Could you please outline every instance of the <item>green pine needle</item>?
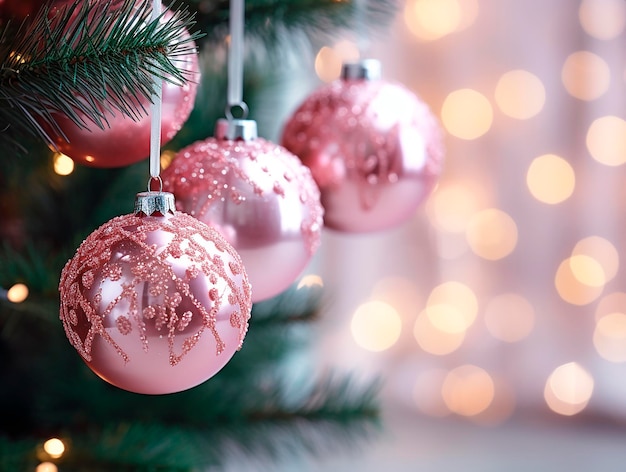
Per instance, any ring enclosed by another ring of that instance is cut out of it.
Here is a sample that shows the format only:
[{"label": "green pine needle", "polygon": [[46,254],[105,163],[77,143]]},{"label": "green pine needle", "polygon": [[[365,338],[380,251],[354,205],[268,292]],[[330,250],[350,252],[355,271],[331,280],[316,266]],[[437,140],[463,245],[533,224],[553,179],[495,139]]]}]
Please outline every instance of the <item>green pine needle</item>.
[{"label": "green pine needle", "polygon": [[254,328],[260,328],[269,325],[290,323],[297,322],[306,322],[315,321],[318,317],[321,309],[322,295],[322,291],[320,287],[311,287],[304,289],[298,289],[293,285],[279,296],[266,300],[254,304],[251,317],[251,323]]},{"label": "green pine needle", "polygon": [[86,127],[93,123],[102,128],[107,126],[106,112],[114,110],[135,119],[147,113],[139,100],[152,98],[154,75],[172,83],[185,84],[185,74],[174,65],[176,57],[194,52],[199,33],[186,34],[194,24],[194,16],[186,9],[176,10],[171,17],[163,16],[162,20],[151,20],[151,1],[111,0],[100,2],[90,0],[79,4],[73,3],[58,10],[52,10],[50,6],[43,7],[32,21],[25,21],[16,29],[10,22],[2,27],[0,33],[0,130],[0,139],[8,139],[18,132],[37,135],[51,143],[50,130],[63,135],[54,120],[53,113],[62,113],[79,126]]},{"label": "green pine needle", "polygon": [[[302,394],[302,386],[290,389],[276,382],[270,387],[215,393],[197,397],[191,408],[187,408],[189,397],[182,394],[161,398],[135,396],[135,407],[147,403],[153,406],[153,418],[137,419],[131,404],[127,405],[126,418],[118,422],[109,421],[98,426],[94,419],[90,418],[89,426],[78,423],[68,424],[57,432],[37,438],[12,440],[0,434],[0,451],[5,451],[4,462],[19,465],[15,470],[21,470],[34,459],[36,451],[47,438],[53,435],[61,438],[68,447],[66,453],[58,462],[62,471],[149,470],[184,471],[206,470],[208,466],[222,466],[235,459],[251,459],[270,468],[273,463],[298,456],[302,452],[315,457],[354,447],[380,433],[380,423],[376,398],[378,383],[361,386],[351,378],[329,375],[319,379]],[[179,417],[174,423],[163,422],[164,409]],[[225,394],[231,394],[228,402],[217,401],[217,406],[224,409],[221,415],[213,401],[223,398]],[[213,411],[212,417],[206,417],[204,410]]]}]

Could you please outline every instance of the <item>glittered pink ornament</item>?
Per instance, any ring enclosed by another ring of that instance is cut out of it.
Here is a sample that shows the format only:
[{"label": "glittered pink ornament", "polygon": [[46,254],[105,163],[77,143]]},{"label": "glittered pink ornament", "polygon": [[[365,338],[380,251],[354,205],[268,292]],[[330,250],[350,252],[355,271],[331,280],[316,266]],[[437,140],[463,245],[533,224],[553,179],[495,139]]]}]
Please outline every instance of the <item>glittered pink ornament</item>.
[{"label": "glittered pink ornament", "polygon": [[252,298],[254,302],[272,297],[288,288],[308,264],[320,242],[323,211],[319,201],[319,191],[308,169],[294,156],[282,147],[256,136],[256,122],[249,120],[220,120],[216,130],[216,136],[193,144],[181,150],[168,168],[162,172],[164,189],[176,196],[178,209],[190,214],[218,230],[235,248],[241,256],[252,286]]},{"label": "glittered pink ornament", "polygon": [[[124,115],[120,111],[106,110],[103,107],[102,112],[106,121],[103,129],[85,118],[88,128],[81,128],[64,115],[57,113],[53,114],[54,119],[66,137],[47,129],[58,151],[68,155],[76,162],[90,167],[109,168],[126,166],[146,159],[149,154],[151,120],[148,112],[144,113],[135,120]],[[177,55],[172,61],[183,74],[187,82],[181,85],[164,80],[162,90],[161,146],[172,139],[180,130],[188,118],[193,108],[200,76],[197,53],[194,51],[187,54]],[[150,100],[143,98],[137,99],[130,95],[125,99],[139,109],[149,110]],[[171,13],[167,12],[165,18],[171,17]],[[95,9],[97,5],[94,1]]]},{"label": "glittered pink ornament", "polygon": [[106,381],[122,389],[145,394],[163,394],[177,392],[196,386],[216,374],[241,346],[247,330],[251,307],[250,288],[240,257],[218,232],[186,214],[174,211],[173,195],[159,192],[147,192],[138,195],[136,213],[114,218],[89,235],[63,269],[59,287],[61,302],[60,316],[69,340],[92,370]]},{"label": "glittered pink ornament", "polygon": [[369,232],[387,229],[398,225],[410,218],[433,189],[442,170],[443,150],[441,131],[435,118],[426,104],[403,86],[379,79],[381,65],[376,61],[365,61],[359,64],[344,65],[342,78],[317,90],[302,103],[285,125],[281,142],[289,150],[298,156],[311,172],[321,191],[321,201],[325,211],[324,224],[333,229],[348,232]]}]

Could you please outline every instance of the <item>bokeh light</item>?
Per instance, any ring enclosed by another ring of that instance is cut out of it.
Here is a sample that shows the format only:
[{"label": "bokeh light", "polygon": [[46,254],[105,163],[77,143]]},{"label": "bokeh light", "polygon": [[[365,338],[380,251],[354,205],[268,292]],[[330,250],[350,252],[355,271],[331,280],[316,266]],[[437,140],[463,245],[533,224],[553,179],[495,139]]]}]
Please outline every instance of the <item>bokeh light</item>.
[{"label": "bokeh light", "polygon": [[492,260],[499,260],[509,255],[515,248],[517,244],[518,236],[517,226],[515,222],[508,214],[501,210],[492,208],[481,211],[475,214],[468,223],[466,231],[466,237],[470,247],[475,254],[485,259]]},{"label": "bokeh light", "polygon": [[330,82],[337,79],[340,76],[343,63],[341,58],[337,52],[330,47],[324,45],[318,52],[315,58],[314,67],[317,75],[323,82]]},{"label": "bokeh light", "polygon": [[[589,261],[581,260],[572,264],[569,257],[562,261],[557,270],[555,276],[555,286],[560,297],[565,301],[574,305],[586,305],[597,299],[602,294],[603,286],[589,285],[581,282],[580,277],[584,280],[588,277],[592,277],[592,275],[583,275],[583,272]],[[577,270],[578,274],[575,275],[573,269]],[[591,264],[592,270],[597,267]]]},{"label": "bokeh light", "polygon": [[56,438],[51,438],[44,442],[43,447],[44,451],[52,458],[56,459],[61,457],[65,451],[65,445],[60,439]]},{"label": "bokeh light", "polygon": [[378,352],[386,350],[393,346],[399,338],[401,333],[402,325],[401,319],[395,308],[384,302],[375,300],[361,304],[356,310],[352,318],[351,325],[351,332],[356,343],[361,347],[369,351]]},{"label": "bokeh light", "polygon": [[440,231],[455,233],[464,233],[469,221],[474,214],[484,207],[483,201],[486,199],[480,188],[468,182],[450,182],[443,185],[439,185],[427,202],[426,207],[427,215],[431,223]]},{"label": "bokeh light", "polygon": [[358,48],[354,43],[343,39],[332,47],[326,46],[321,47],[315,58],[314,67],[317,75],[323,82],[332,82],[340,77],[343,64],[345,63],[357,61],[360,57]]},{"label": "bokeh light", "polygon": [[437,329],[446,333],[451,333],[451,334],[464,332],[473,323],[473,319],[468,319],[465,313],[454,306],[449,304],[439,304],[426,307],[425,311],[432,325]]},{"label": "bokeh light", "polygon": [[545,88],[541,80],[535,75],[525,70],[512,70],[502,75],[497,83],[495,91],[495,100],[497,105],[504,114],[510,117],[518,119],[528,119],[538,114],[542,109],[545,103],[546,95]]},{"label": "bokeh light", "polygon": [[591,287],[603,287],[606,282],[606,277],[603,269],[600,263],[592,257],[582,254],[578,254],[570,257],[569,259],[570,268],[573,275],[581,284]]},{"label": "bokeh light", "polygon": [[405,5],[404,12],[404,20],[409,30],[418,38],[424,40],[434,40],[453,32],[460,26],[462,18],[462,13],[461,6],[458,0],[408,0]]},{"label": "bokeh light", "polygon": [[458,367],[449,372],[444,381],[442,387],[442,395],[445,403],[451,411],[457,414],[468,417],[477,415],[486,410],[493,401],[495,392],[494,383],[490,375],[486,371],[479,367],[473,365],[467,364]]},{"label": "bokeh light", "polygon": [[583,255],[591,257],[601,266],[605,283],[613,279],[617,274],[619,267],[619,254],[615,246],[608,240],[599,236],[592,236],[584,238],[577,242],[572,252],[572,256]]},{"label": "bokeh light", "polygon": [[475,21],[479,12],[479,5],[477,0],[409,0],[405,3],[404,14],[404,21],[410,32],[419,39],[427,41],[436,40],[449,34],[463,30],[471,26]]},{"label": "bokeh light", "polygon": [[600,56],[588,51],[577,51],[568,56],[563,66],[561,76],[563,84],[568,93],[574,97],[579,99],[588,101],[596,99],[602,96],[608,89],[610,85],[611,75],[608,64]]},{"label": "bokeh light", "polygon": [[549,408],[553,411],[559,414],[569,416],[579,413],[586,407],[592,395],[594,387],[594,381],[590,373],[577,363],[571,362],[558,367],[551,373],[546,382],[544,392],[544,398]]},{"label": "bokeh light", "polygon": [[50,462],[42,462],[36,467],[35,472],[58,472],[58,468],[54,463]]},{"label": "bokeh light", "polygon": [[427,301],[427,306],[424,311],[433,326],[437,329],[444,332],[453,334],[466,331],[474,322],[476,318],[478,310],[478,302],[475,293],[465,284],[455,281],[447,281],[435,287],[431,292]]},{"label": "bokeh light", "polygon": [[17,283],[8,289],[6,296],[9,301],[15,303],[20,303],[26,300],[29,294],[29,289],[25,284],[21,283]]},{"label": "bokeh light", "polygon": [[297,289],[313,287],[323,287],[324,285],[322,277],[318,275],[314,274],[307,274],[301,278],[297,285]]},{"label": "bokeh light", "polygon": [[511,343],[520,341],[528,336],[533,330],[535,319],[535,311],[532,305],[527,299],[520,295],[515,293],[505,293],[494,297],[485,305],[484,320],[485,324],[489,332],[494,338]]},{"label": "bokeh light", "polygon": [[175,152],[171,150],[163,150],[160,155],[160,160],[161,170],[164,170],[168,168],[171,164],[176,156],[176,152]]},{"label": "bokeh light", "polygon": [[426,352],[431,354],[441,356],[449,354],[458,349],[462,344],[465,338],[465,331],[455,332],[446,332],[439,329],[433,325],[426,309],[424,309],[418,316],[415,322],[413,334],[420,348]]},{"label": "bokeh light", "polygon": [[55,173],[62,176],[66,176],[71,174],[74,170],[74,161],[68,156],[64,154],[60,153],[55,153],[53,156],[53,168]]},{"label": "bokeh light", "polygon": [[609,361],[614,362],[626,362],[626,314],[619,312],[614,312],[603,316],[597,321],[593,336],[593,343],[596,350],[600,356]]},{"label": "bokeh light", "polygon": [[602,318],[604,316],[616,312],[626,313],[626,293],[622,292],[613,292],[602,297],[598,303],[596,307],[595,313],[595,317],[596,321]]},{"label": "bokeh light", "polygon": [[493,120],[493,112],[492,107],[489,101],[484,95],[477,91],[472,89],[467,88],[457,90],[450,93],[445,99],[442,106],[441,115],[442,122],[446,130],[452,135],[461,139],[470,140],[476,139],[488,132],[491,127]]},{"label": "bokeh light", "polygon": [[592,122],[587,132],[586,141],[587,148],[592,158],[601,163],[610,166],[618,166],[626,163],[626,121],[616,116],[609,115],[598,118]]},{"label": "bokeh light", "polygon": [[579,18],[581,25],[587,34],[595,38],[605,40],[616,38],[623,32],[626,21],[626,3],[622,0],[582,0],[579,9]]},{"label": "bokeh light", "polygon": [[533,197],[543,203],[552,204],[556,204],[562,202],[571,196],[575,188],[575,173],[571,165],[564,159],[553,154],[545,154],[534,159],[531,163],[527,172],[526,179],[527,186]]}]

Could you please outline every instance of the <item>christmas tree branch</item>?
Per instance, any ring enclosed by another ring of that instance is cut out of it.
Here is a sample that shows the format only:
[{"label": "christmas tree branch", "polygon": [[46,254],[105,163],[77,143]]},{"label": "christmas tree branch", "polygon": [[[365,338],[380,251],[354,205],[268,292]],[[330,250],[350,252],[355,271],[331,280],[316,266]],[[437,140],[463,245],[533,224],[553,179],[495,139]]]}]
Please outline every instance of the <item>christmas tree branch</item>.
[{"label": "christmas tree branch", "polygon": [[58,285],[58,275],[50,270],[52,266],[54,268],[59,267],[59,259],[53,259],[48,247],[39,247],[31,242],[25,242],[24,246],[21,251],[17,251],[6,242],[0,243],[0,287],[4,287],[9,286],[16,282],[26,282],[30,290],[40,294],[45,294],[57,296],[56,289]]},{"label": "christmas tree branch", "polygon": [[317,319],[321,310],[321,299],[322,291],[320,286],[314,286],[306,289],[299,290],[298,288],[292,287],[284,292],[279,296],[254,304],[251,316],[251,326],[255,329],[260,329],[277,324],[281,324],[303,322],[311,322]]},{"label": "christmas tree branch", "polygon": [[296,456],[296,451],[304,451],[313,457],[318,457],[351,447],[380,433],[379,409],[376,398],[379,387],[378,381],[363,385],[355,381],[352,377],[329,374],[304,385],[295,381],[288,385],[278,380],[267,377],[258,386],[256,391],[241,392],[235,397],[241,411],[241,417],[218,418],[223,434],[234,449],[234,455],[244,458],[254,458],[255,463],[265,463],[269,469],[271,463]]},{"label": "christmas tree branch", "polygon": [[[131,470],[142,467],[163,470],[195,470],[207,464],[223,464],[225,448],[240,457],[260,457],[269,462],[283,458],[292,451],[305,451],[311,454],[326,452],[370,438],[378,430],[379,422],[376,395],[378,383],[360,384],[351,377],[328,374],[313,381],[298,381],[301,376],[285,375],[280,364],[298,341],[293,331],[300,324],[287,320],[281,325],[284,314],[319,309],[320,291],[305,288],[291,291],[263,304],[261,308],[281,307],[272,314],[258,310],[259,316],[277,319],[274,323],[262,324],[262,331],[252,325],[241,352],[237,353],[218,375],[196,388],[176,394],[160,396],[141,396],[114,388],[94,375],[67,343],[60,323],[43,322],[35,312],[12,313],[0,304],[0,327],[11,328],[10,336],[0,337],[0,375],[3,387],[0,391],[0,402],[13,405],[11,411],[0,418],[0,450],[11,451],[11,443],[17,442],[20,458],[9,452],[2,460],[24,464],[35,459],[35,452],[48,437],[61,437],[68,445],[68,452],[62,459],[62,470]],[[56,312],[50,305],[49,320],[56,319]],[[63,368],[64,375],[58,375],[59,365]]]},{"label": "christmas tree branch", "polygon": [[[269,464],[295,456],[295,451],[305,451],[312,456],[327,454],[372,438],[380,429],[376,399],[378,383],[359,386],[352,378],[329,375],[318,380],[304,395],[300,391],[294,399],[288,389],[277,382],[271,389],[263,389],[263,396],[258,395],[258,387],[231,395],[228,402],[213,402],[225,393],[196,395],[195,410],[186,411],[184,402],[194,395],[181,394],[158,399],[152,407],[167,408],[176,412],[177,420],[170,422],[135,417],[134,410],[127,410],[125,419],[115,423],[109,422],[97,428],[92,418],[90,429],[82,432],[79,424],[67,425],[55,434],[69,446],[67,452],[59,461],[62,470],[148,470],[193,471],[209,466],[225,466],[228,459],[254,459],[255,463]],[[41,439],[28,440],[12,441],[0,435],[0,451],[7,451],[4,460],[24,467],[41,444]],[[153,403],[151,397],[142,397],[148,404]]]},{"label": "christmas tree branch", "polygon": [[173,62],[177,56],[194,52],[194,41],[202,35],[195,33],[190,35],[186,32],[194,25],[193,15],[184,8],[158,20],[151,20],[151,3],[147,0],[136,1],[132,0],[111,0],[100,2],[90,0],[78,5],[73,3],[59,9],[53,9],[49,6],[43,7],[32,21],[25,21],[16,29],[10,22],[2,27],[0,36],[0,139],[11,138],[16,131],[36,134],[50,142],[48,129],[61,133],[54,120],[53,113],[63,113],[79,126],[85,127],[93,123],[102,128],[107,125],[105,111],[113,109],[133,118],[145,115],[146,111],[138,99],[150,99],[153,92],[154,75],[179,85],[186,81],[184,71],[180,71]]},{"label": "christmas tree branch", "polygon": [[[275,392],[268,394],[262,407],[258,410],[249,412],[247,416],[249,421],[278,425],[300,425],[301,429],[314,424],[324,426],[326,430],[319,439],[323,444],[323,437],[325,433],[334,436],[335,440],[343,438],[353,440],[354,436],[340,434],[344,428],[349,427],[353,433],[356,421],[362,428],[360,435],[366,436],[373,432],[375,428],[379,426],[379,413],[376,398],[380,386],[378,382],[373,382],[364,388],[357,387],[350,376],[342,378],[332,374],[327,374],[308,387],[297,386],[298,394],[294,397],[283,387],[278,387]],[[336,430],[332,434],[329,430]],[[323,447],[333,446],[329,444]]]},{"label": "christmas tree branch", "polygon": [[[319,36],[335,35],[338,29],[353,29],[380,27],[392,18],[400,2],[393,0],[247,0],[245,13],[246,21],[246,34],[257,40],[261,40],[269,48],[273,48],[283,35],[303,34],[312,39]],[[198,25],[208,33],[203,43],[221,43],[228,34],[229,0],[190,0],[185,3],[194,4],[198,11]]]}]

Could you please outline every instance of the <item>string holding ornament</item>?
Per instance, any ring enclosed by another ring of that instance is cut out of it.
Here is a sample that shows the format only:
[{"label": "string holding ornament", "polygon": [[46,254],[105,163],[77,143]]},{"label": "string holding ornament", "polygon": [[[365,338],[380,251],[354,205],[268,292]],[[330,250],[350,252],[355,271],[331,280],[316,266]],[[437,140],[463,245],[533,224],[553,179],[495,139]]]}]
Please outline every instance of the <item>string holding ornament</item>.
[{"label": "string holding ornament", "polygon": [[[150,188],[154,182],[162,184],[159,161],[160,103],[157,84],[152,112],[150,171],[147,191],[136,194],[134,213],[116,217],[104,224],[88,236],[62,270],[59,286],[60,298],[60,315],[67,337],[92,371],[111,384],[132,392],[147,394],[167,394],[189,389],[205,381],[217,373],[242,345],[248,326],[251,308],[251,290],[247,275],[239,254],[217,231],[187,214],[176,211],[174,196],[160,188],[156,192]],[[159,14],[160,4],[153,11],[154,16]]]},{"label": "string holding ornament", "polygon": [[[257,302],[279,294],[290,286],[307,266],[320,244],[323,211],[319,199],[319,190],[308,169],[292,154],[282,147],[258,136],[256,121],[248,119],[248,105],[243,101],[244,19],[244,0],[231,0],[230,34],[228,61],[228,101],[225,112],[227,119],[218,120],[212,137],[194,143],[180,150],[170,165],[163,172],[164,189],[175,194],[179,209],[216,228],[235,248],[241,256],[252,286],[252,301]],[[235,110],[240,111],[240,119],[233,116]]]},{"label": "string holding ornament", "polygon": [[[158,179],[161,184],[160,191],[162,191],[162,182],[160,178],[160,152],[162,132],[161,128],[162,124],[163,92],[163,79],[155,74],[153,74],[153,91],[150,109],[150,152],[149,156],[150,162],[150,175],[151,179]],[[152,21],[158,20],[161,15],[161,0],[153,0],[152,7]],[[148,191],[150,191],[150,182],[148,186]]]}]

